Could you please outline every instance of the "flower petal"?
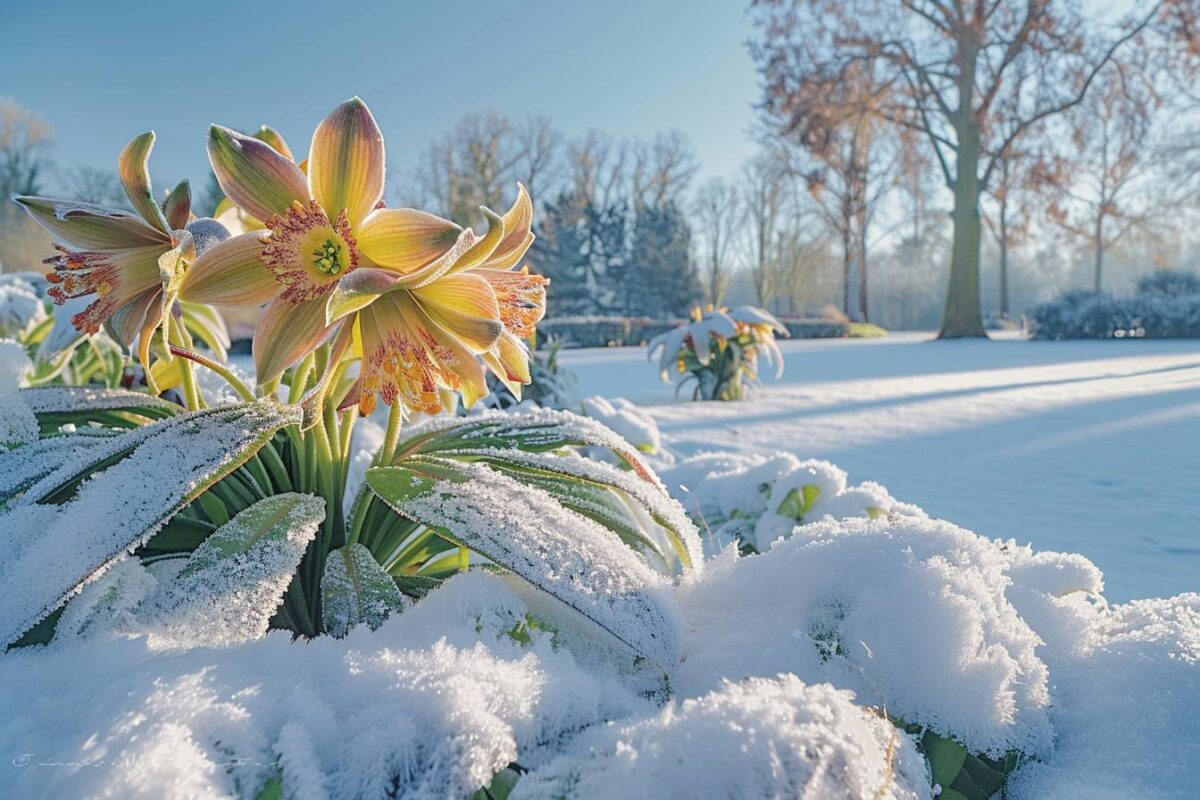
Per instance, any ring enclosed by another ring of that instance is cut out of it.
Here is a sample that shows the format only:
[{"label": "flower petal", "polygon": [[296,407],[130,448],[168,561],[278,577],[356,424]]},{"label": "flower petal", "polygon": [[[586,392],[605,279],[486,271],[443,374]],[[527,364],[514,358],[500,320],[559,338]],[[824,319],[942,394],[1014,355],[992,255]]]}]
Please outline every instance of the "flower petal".
[{"label": "flower petal", "polygon": [[496,295],[500,308],[501,319],[506,329],[520,338],[527,338],[533,334],[537,323],[544,317],[546,306],[546,286],[550,281],[543,276],[532,274],[525,270],[515,272],[480,268],[470,273],[488,281]]},{"label": "flower petal", "polygon": [[529,363],[529,352],[525,342],[506,330],[490,350],[483,354],[484,361],[490,369],[518,400],[521,398],[522,386],[531,382]]},{"label": "flower petal", "polygon": [[191,198],[190,185],[187,180],[183,180],[172,190],[164,202],[162,207],[163,213],[168,225],[172,230],[184,228],[188,222],[191,210]]},{"label": "flower petal", "polygon": [[503,217],[504,237],[482,266],[492,269],[508,269],[516,266],[532,244],[535,238],[531,230],[533,210],[530,197],[524,185],[518,182],[518,197],[514,204]]},{"label": "flower petal", "polygon": [[411,292],[418,304],[436,325],[449,334],[462,341],[476,353],[484,352],[493,345],[503,332],[503,325],[500,319],[500,310],[495,293],[488,282],[479,276],[465,273],[446,276],[426,286]]},{"label": "flower petal", "polygon": [[451,267],[450,272],[455,273],[471,269],[485,263],[491,256],[504,238],[505,232],[505,226],[504,219],[487,208],[482,206],[481,210],[488,222],[489,226],[488,232],[465,254]]},{"label": "flower petal", "polygon": [[308,162],[308,184],[312,196],[333,220],[344,208],[352,226],[357,225],[371,212],[382,197],[385,173],[385,151],[383,137],[369,109],[361,99],[356,97],[339,105],[318,126],[313,136]]},{"label": "flower petal", "polygon": [[256,326],[252,347],[258,383],[262,384],[275,378],[322,343],[333,329],[325,323],[325,298],[320,298],[295,305],[278,298],[266,306]]},{"label": "flower petal", "polygon": [[154,197],[148,170],[148,162],[155,140],[155,134],[151,131],[134,138],[124,149],[118,159],[118,172],[119,178],[134,208],[151,226],[169,236],[170,227]]},{"label": "flower petal", "polygon": [[111,335],[123,346],[128,347],[132,345],[147,318],[147,314],[161,301],[162,288],[156,286],[143,292],[124,305],[117,309],[106,321],[105,325]]},{"label": "flower petal", "polygon": [[279,153],[288,159],[294,161],[295,159],[283,136],[277,131],[269,126],[264,124],[253,134],[254,138],[258,139],[268,144]]},{"label": "flower petal", "polygon": [[255,218],[264,221],[284,212],[296,199],[306,203],[309,198],[307,183],[304,175],[296,164],[263,141],[214,124],[210,129],[208,149],[210,162],[223,192],[237,205]]},{"label": "flower petal", "polygon": [[328,297],[326,303],[326,322],[331,324],[344,317],[367,306],[382,295],[396,288],[401,277],[393,271],[370,267],[363,267],[354,270],[341,279]]},{"label": "flower petal", "polygon": [[74,248],[88,250],[110,250],[129,249],[168,243],[166,235],[150,227],[137,216],[127,211],[102,207],[97,205],[21,195],[13,200],[24,208],[36,222],[49,232],[58,242]]},{"label": "flower petal", "polygon": [[394,209],[378,209],[371,213],[356,230],[356,239],[359,250],[378,265],[404,273],[411,273],[433,261],[454,246],[462,231],[461,227],[450,221],[426,212],[407,208]]},{"label": "flower petal", "polygon": [[271,300],[281,288],[275,277],[260,261],[261,248],[270,234],[259,231],[235,236],[204,251],[186,271],[180,284],[180,297],[191,302],[229,306],[258,306]]}]

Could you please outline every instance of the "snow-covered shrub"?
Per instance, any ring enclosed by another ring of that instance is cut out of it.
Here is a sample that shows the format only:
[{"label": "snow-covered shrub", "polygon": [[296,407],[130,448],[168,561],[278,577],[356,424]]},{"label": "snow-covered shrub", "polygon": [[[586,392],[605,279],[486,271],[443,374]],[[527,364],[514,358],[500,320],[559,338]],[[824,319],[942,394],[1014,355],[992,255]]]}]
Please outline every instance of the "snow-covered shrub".
[{"label": "snow-covered shrub", "polygon": [[1156,270],[1155,272],[1139,280],[1136,289],[1137,295],[1156,294],[1169,296],[1200,295],[1200,276],[1195,273],[1170,270]]},{"label": "snow-covered shrub", "polygon": [[812,459],[802,461],[792,454],[780,452],[773,455],[714,453],[703,453],[661,469],[661,478],[702,528],[706,552],[714,554],[735,542],[743,552],[765,551],[776,539],[792,535],[795,528],[829,517],[840,519],[856,517],[869,518],[925,515],[918,507],[896,501],[882,485],[869,481],[850,487],[845,472],[827,461]]},{"label": "snow-covered shrub", "polygon": [[776,334],[787,336],[787,329],[766,310],[750,306],[743,306],[730,310],[709,308],[706,312],[697,307],[693,312],[693,320],[650,339],[647,352],[649,360],[659,355],[660,376],[664,382],[670,382],[672,373],[681,376],[676,387],[677,392],[692,383],[692,399],[697,400],[742,400],[758,385],[758,360],[760,356],[769,364],[774,362],[777,376],[783,373],[783,359],[775,340]]},{"label": "snow-covered shrub", "polygon": [[1200,338],[1200,279],[1185,273],[1164,273],[1146,279],[1139,283],[1138,293],[1128,297],[1117,297],[1101,292],[1078,291],[1070,292],[1057,299],[1040,304],[1029,312],[1034,337],[1046,339],[1109,338]]},{"label": "snow-covered shrub", "polygon": [[29,330],[47,317],[44,304],[30,276],[24,273],[0,274],[0,338],[17,338],[27,334]]}]

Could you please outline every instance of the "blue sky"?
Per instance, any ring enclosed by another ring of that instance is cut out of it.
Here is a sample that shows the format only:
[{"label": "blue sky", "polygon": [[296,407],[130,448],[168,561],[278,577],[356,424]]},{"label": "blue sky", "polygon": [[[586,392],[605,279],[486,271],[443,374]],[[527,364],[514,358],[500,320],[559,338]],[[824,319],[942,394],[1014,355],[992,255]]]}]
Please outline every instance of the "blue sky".
[{"label": "blue sky", "polygon": [[521,0],[502,2],[373,2],[369,0],[174,3],[4,0],[0,23],[6,32],[5,68],[0,93],[42,114],[55,128],[55,157],[61,165],[111,166],[124,143],[143,130],[154,129],[159,137],[151,167],[159,187],[186,176],[198,187],[207,177],[204,130],[211,121],[245,129],[266,122],[281,130],[296,151],[304,151],[315,123],[338,102],[357,93],[370,104],[385,133],[393,167],[409,168],[416,152],[467,112],[494,109],[518,118],[529,113],[548,114],[569,135],[600,127],[619,136],[647,135],[674,127],[690,135],[707,176],[732,174],[750,153],[757,80],[744,44],[750,33],[741,0],[560,2]]}]

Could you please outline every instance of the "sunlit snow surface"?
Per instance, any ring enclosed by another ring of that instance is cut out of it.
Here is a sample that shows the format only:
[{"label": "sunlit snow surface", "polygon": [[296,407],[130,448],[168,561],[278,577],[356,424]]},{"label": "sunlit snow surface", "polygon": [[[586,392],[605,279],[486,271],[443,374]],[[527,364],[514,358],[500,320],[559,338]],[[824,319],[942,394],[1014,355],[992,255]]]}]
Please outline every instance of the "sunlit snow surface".
[{"label": "sunlit snow surface", "polygon": [[929,342],[929,335],[912,334],[873,340],[783,342],[787,370],[779,382],[768,379],[760,397],[747,403],[675,403],[671,387],[654,381],[655,365],[646,362],[644,351],[632,348],[563,352],[562,363],[579,374],[581,395],[624,396],[646,408],[659,424],[665,444],[683,456],[707,450],[788,451],[802,458],[828,458],[857,480],[878,481],[898,498],[983,535],[1033,543],[1035,548],[1082,553],[1102,568],[1109,600],[1168,596],[1200,587],[1200,341],[1125,341],[1036,342],[1019,340]]}]

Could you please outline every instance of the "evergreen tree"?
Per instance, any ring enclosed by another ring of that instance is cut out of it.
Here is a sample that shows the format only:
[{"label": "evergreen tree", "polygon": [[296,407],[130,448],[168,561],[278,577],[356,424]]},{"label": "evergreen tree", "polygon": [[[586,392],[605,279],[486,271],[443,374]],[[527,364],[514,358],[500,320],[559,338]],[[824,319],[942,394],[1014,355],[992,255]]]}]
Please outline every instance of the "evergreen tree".
[{"label": "evergreen tree", "polygon": [[622,281],[621,294],[624,300],[623,314],[663,318],[685,316],[692,305],[699,301],[703,293],[697,267],[691,256],[690,248],[691,232],[686,219],[674,202],[668,202],[661,206],[645,206],[640,209],[634,224],[628,272]]}]

